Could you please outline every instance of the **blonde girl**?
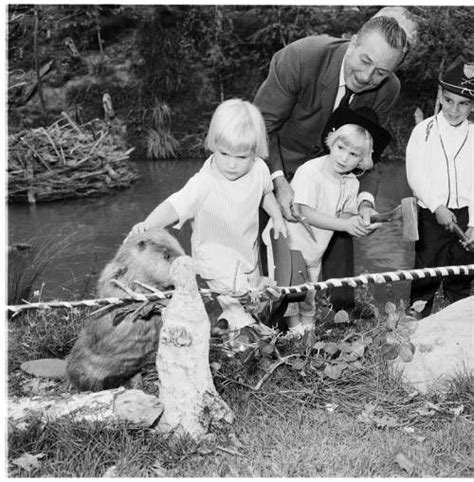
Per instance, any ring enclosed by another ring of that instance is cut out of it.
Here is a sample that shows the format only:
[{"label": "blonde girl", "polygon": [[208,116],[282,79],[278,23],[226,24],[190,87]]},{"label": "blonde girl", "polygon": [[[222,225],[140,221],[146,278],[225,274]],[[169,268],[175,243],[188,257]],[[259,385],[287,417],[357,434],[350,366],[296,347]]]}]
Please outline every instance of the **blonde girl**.
[{"label": "blonde girl", "polygon": [[[138,233],[150,228],[172,226],[179,230],[188,219],[192,225],[191,247],[198,273],[207,283],[210,288],[223,292],[234,289],[245,290],[257,286],[260,280],[258,265],[258,212],[260,205],[269,214],[275,226],[275,236],[286,235],[286,227],[274,195],[269,170],[263,159],[269,155],[264,121],[258,109],[252,103],[238,99],[230,99],[219,105],[212,117],[205,144],[211,153],[199,172],[190,179],[183,188],[164,201],[143,221],[132,228],[132,233]],[[256,321],[242,307],[239,302],[229,296],[224,295],[217,297],[223,311],[221,317],[227,321],[231,330],[239,329]]]}]

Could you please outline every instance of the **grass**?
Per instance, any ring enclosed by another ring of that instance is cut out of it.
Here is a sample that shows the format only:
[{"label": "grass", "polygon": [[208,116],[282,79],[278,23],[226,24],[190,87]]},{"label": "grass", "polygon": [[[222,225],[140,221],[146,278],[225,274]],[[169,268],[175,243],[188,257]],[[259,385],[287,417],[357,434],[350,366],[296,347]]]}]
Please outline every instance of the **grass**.
[{"label": "grass", "polygon": [[20,304],[25,300],[30,301],[33,293],[33,288],[36,282],[40,280],[45,271],[55,263],[60,258],[63,253],[69,250],[80,234],[76,233],[62,235],[58,238],[50,239],[46,238],[38,242],[35,241],[36,248],[32,241],[30,244],[9,246],[8,253],[8,305]]},{"label": "grass", "polygon": [[[404,386],[397,375],[390,372],[375,341],[368,346],[358,369],[345,370],[339,378],[331,379],[312,364],[314,353],[303,340],[276,340],[279,355],[300,354],[304,364],[279,366],[257,391],[251,389],[268,373],[261,362],[264,345],[256,343],[261,349],[231,357],[226,356],[219,338],[212,338],[211,361],[219,362],[221,368],[213,375],[216,388],[235,413],[236,418],[232,427],[216,427],[211,437],[201,444],[185,439],[177,440],[128,423],[79,423],[67,418],[45,424],[32,423],[26,431],[11,428],[8,437],[9,477],[100,477],[104,476],[135,477],[391,477],[470,477],[474,472],[472,457],[472,405],[474,390],[473,378],[461,373],[453,379],[451,390],[445,395],[420,395]],[[23,360],[47,357],[65,357],[74,341],[88,312],[58,312],[26,313],[9,322],[9,395],[24,396],[35,394],[71,392],[65,382],[36,381],[18,369]],[[383,324],[374,314],[373,307],[365,298],[365,304],[355,312],[349,324],[333,324],[327,316],[317,325],[316,338],[325,342],[339,342],[353,332],[355,336],[380,333]],[[152,361],[146,368],[143,378],[145,392],[157,394],[157,374]],[[27,471],[12,462],[26,453],[33,455],[44,454],[35,467]],[[271,360],[275,360],[276,352],[271,352]]]}]

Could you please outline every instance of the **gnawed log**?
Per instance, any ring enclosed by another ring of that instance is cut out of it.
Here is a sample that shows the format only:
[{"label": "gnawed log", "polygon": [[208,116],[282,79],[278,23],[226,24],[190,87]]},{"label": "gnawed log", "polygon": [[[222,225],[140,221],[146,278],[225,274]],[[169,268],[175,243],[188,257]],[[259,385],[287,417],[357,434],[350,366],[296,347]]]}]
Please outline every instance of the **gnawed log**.
[{"label": "gnawed log", "polygon": [[30,420],[39,418],[45,422],[57,419],[61,417],[69,417],[77,421],[116,421],[123,420],[149,427],[153,425],[163,412],[163,408],[157,397],[146,394],[140,390],[129,390],[122,387],[116,389],[97,392],[87,392],[74,394],[17,398],[9,398],[8,403],[8,420],[10,425],[20,428],[26,428]]},{"label": "gnawed log", "polygon": [[209,430],[211,426],[222,421],[232,424],[234,417],[233,413],[226,403],[221,399],[214,386],[209,364],[210,322],[198,289],[193,261],[189,256],[183,256],[176,259],[171,267],[171,277],[175,286],[174,294],[168,305],[162,313],[163,325],[161,330],[156,362],[160,383],[160,400],[163,405],[164,411],[157,428],[162,432],[173,432],[178,435],[188,435],[197,440],[201,439]]}]

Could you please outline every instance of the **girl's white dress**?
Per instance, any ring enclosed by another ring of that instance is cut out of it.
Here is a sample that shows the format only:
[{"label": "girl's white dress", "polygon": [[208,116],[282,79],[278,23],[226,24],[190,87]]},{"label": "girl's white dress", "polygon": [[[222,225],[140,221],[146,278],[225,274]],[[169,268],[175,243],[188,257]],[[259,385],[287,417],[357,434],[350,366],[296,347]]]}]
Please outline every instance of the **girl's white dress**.
[{"label": "girl's white dress", "polygon": [[[198,274],[206,281],[210,288],[221,291],[234,289],[243,290],[257,286],[260,277],[258,267],[258,211],[263,196],[273,190],[269,169],[262,159],[256,158],[252,169],[245,175],[234,181],[229,180],[216,171],[211,155],[205,162],[200,171],[191,178],[181,190],[167,198],[179,215],[179,223],[173,227],[179,229],[189,219],[192,227],[191,246],[193,259],[195,260]],[[237,329],[254,322],[253,318],[245,312],[239,302],[228,296],[220,296],[218,299],[223,309],[222,317],[227,319],[232,329]]]}]

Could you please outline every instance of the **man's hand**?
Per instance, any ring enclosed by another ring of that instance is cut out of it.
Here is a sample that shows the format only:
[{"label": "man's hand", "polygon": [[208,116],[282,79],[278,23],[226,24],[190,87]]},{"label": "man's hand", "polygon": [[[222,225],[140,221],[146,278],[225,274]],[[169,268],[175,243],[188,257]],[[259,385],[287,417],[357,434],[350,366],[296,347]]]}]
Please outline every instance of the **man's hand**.
[{"label": "man's hand", "polygon": [[446,229],[452,232],[454,224],[457,220],[455,215],[447,207],[440,205],[435,211],[435,215],[438,223]]},{"label": "man's hand", "polygon": [[474,252],[474,227],[469,227],[466,231],[465,233],[467,238],[467,241],[463,243],[464,247],[469,251]]},{"label": "man's hand", "polygon": [[278,176],[273,180],[274,186],[275,196],[277,200],[283,215],[286,220],[293,222],[297,222],[297,218],[301,215],[299,207],[293,204],[294,196],[294,192],[292,188],[284,176]]},{"label": "man's hand", "polygon": [[374,208],[373,204],[369,201],[365,200],[360,203],[359,208],[359,215],[362,221],[366,228],[372,232],[377,229],[383,224],[380,223],[371,223],[370,217],[374,214],[377,214],[377,212]]}]

